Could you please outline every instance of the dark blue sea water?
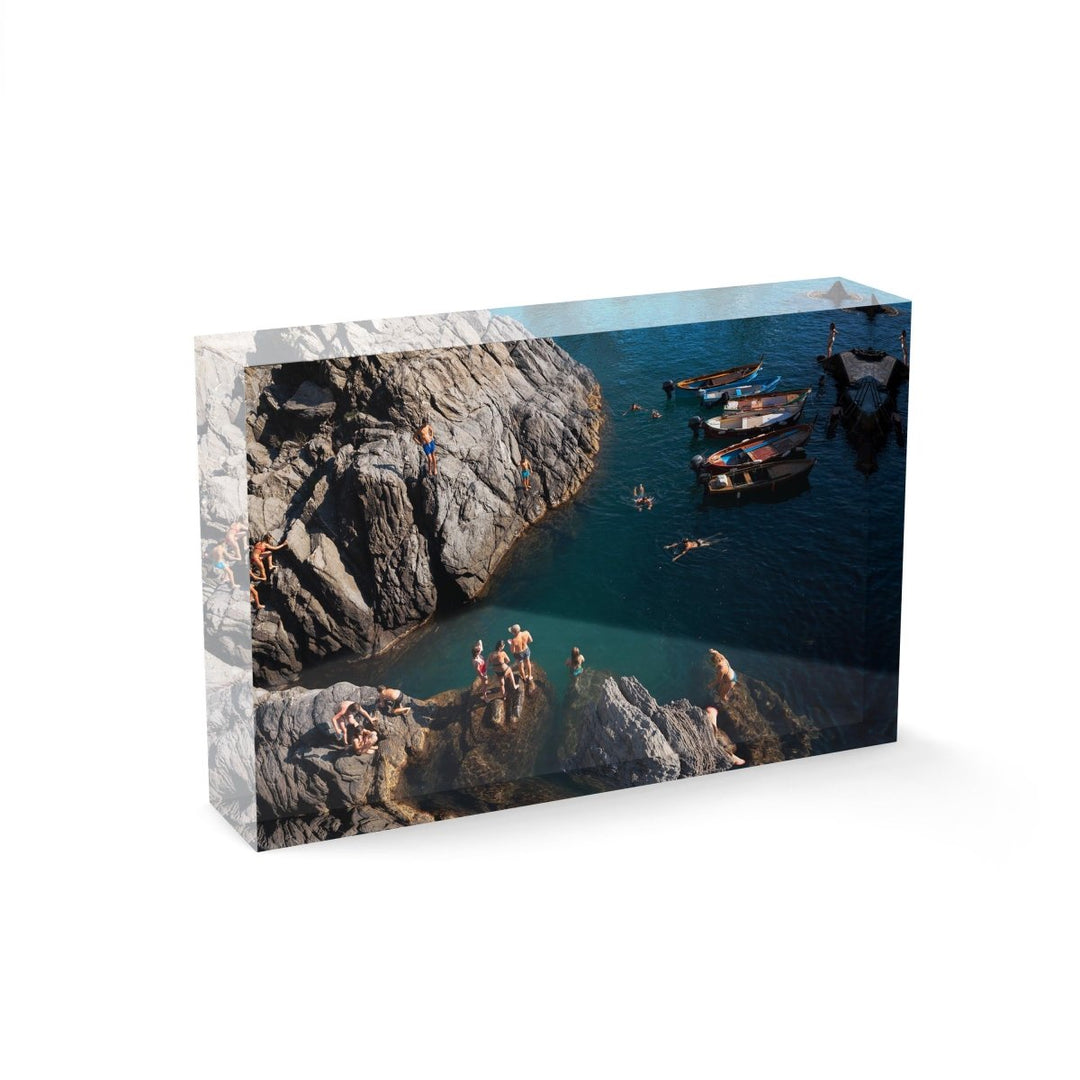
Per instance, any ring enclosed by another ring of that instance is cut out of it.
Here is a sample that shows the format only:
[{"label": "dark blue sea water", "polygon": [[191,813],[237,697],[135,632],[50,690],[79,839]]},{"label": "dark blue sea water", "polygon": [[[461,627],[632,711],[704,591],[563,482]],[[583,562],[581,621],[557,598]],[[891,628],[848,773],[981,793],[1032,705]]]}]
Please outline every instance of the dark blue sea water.
[{"label": "dark blue sea water", "polygon": [[[899,333],[910,328],[909,306],[897,317],[833,310],[557,338],[560,345],[597,375],[608,409],[595,471],[571,504],[551,513],[520,540],[481,599],[467,608],[445,612],[385,656],[361,663],[338,660],[305,670],[303,683],[322,687],[338,679],[395,685],[418,697],[469,684],[471,644],[480,637],[488,650],[516,621],[533,633],[535,659],[559,685],[570,681],[563,663],[573,645],[581,647],[589,666],[637,676],[658,699],[705,700],[707,648],[721,649],[738,670],[763,679],[823,725],[835,726],[835,746],[867,741],[851,731],[863,715],[864,698],[883,700],[885,713],[895,706],[895,677],[898,660],[905,451],[891,432],[876,456],[876,471],[866,475],[857,468],[857,453],[842,428],[830,440],[825,433],[838,388],[830,375],[818,389],[830,321],[840,328],[835,348],[877,347],[899,356]],[[782,374],[781,389],[812,387],[814,393],[802,419],[819,418],[806,452],[818,460],[807,482],[789,493],[730,505],[704,499],[687,464],[693,455],[720,448],[714,440],[694,439],[687,425],[694,414],[710,415],[694,397],[666,399],[660,384],[756,359],[766,354],[761,376]],[[665,543],[716,534],[716,542],[673,563]],[[651,511],[638,511],[630,494],[638,483],[657,499]],[[907,385],[896,400],[907,429]],[[645,411],[622,415],[635,402]]]}]

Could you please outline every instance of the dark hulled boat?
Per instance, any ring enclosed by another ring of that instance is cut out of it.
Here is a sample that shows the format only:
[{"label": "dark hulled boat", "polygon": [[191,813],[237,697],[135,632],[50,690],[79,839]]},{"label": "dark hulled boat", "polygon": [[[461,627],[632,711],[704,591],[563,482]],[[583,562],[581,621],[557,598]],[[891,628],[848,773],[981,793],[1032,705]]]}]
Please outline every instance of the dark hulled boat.
[{"label": "dark hulled boat", "polygon": [[738,498],[745,493],[754,492],[775,491],[778,486],[791,483],[808,475],[817,459],[796,458],[776,461],[728,471],[712,477],[707,486],[707,493],[729,499]]},{"label": "dark hulled boat", "polygon": [[682,391],[696,394],[701,391],[737,383],[752,377],[762,367],[763,357],[755,362],[701,376],[680,380],[675,383],[676,388]]},{"label": "dark hulled boat", "polygon": [[785,458],[808,441],[814,425],[809,423],[784,427],[766,434],[742,441],[711,455],[700,466],[713,474],[725,472],[738,468],[752,466]]}]

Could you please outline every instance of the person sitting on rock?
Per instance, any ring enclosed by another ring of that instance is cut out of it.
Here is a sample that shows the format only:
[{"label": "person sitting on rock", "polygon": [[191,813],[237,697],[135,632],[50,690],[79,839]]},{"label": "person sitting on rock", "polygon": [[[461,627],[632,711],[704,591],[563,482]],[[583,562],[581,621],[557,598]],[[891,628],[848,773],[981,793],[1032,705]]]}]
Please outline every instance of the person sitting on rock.
[{"label": "person sitting on rock", "polygon": [[512,636],[510,642],[511,649],[515,658],[519,664],[519,672],[524,680],[532,682],[533,678],[531,663],[531,651],[530,646],[533,641],[532,635],[526,630],[522,630],[519,624],[515,624],[509,627],[509,632]]},{"label": "person sitting on rock", "polygon": [[229,563],[225,545],[223,542],[218,544],[213,548],[212,555],[214,560],[213,568],[219,572],[218,577],[220,583],[225,583],[226,581],[234,587],[238,586]]},{"label": "person sitting on rock", "polygon": [[715,666],[716,672],[715,684],[721,704],[730,697],[738,680],[737,675],[725,656],[715,649],[709,649],[709,656]]},{"label": "person sitting on rock", "polygon": [[[267,581],[269,573],[276,569],[272,553],[282,549],[286,546],[286,542],[276,545],[272,545],[272,538],[271,534],[267,534],[254,545],[251,558],[252,566],[259,572],[257,576],[260,581]],[[262,559],[264,555],[266,559],[265,565]]]},{"label": "person sitting on rock", "polygon": [[505,699],[506,693],[506,683],[508,678],[513,691],[517,691],[518,686],[514,676],[510,658],[505,651],[505,642],[500,640],[489,658],[495,677],[499,680],[501,692],[497,696]]},{"label": "person sitting on rock", "polygon": [[528,458],[523,458],[520,465],[523,490],[527,492],[530,490],[531,466]]},{"label": "person sitting on rock", "polygon": [[571,676],[575,678],[581,675],[584,669],[585,658],[577,646],[573,646],[569,657],[566,661],[566,666],[571,669],[570,672]]},{"label": "person sitting on rock", "polygon": [[379,694],[377,701],[377,708],[388,716],[404,715],[410,711],[410,707],[404,703],[404,695],[400,689],[390,688],[384,685],[378,685]]},{"label": "person sitting on rock", "polygon": [[226,549],[231,560],[238,561],[242,559],[242,551],[240,545],[240,537],[248,532],[246,528],[241,522],[233,522],[229,527],[225,535],[224,542]]},{"label": "person sitting on rock", "polygon": [[425,455],[427,474],[433,477],[437,475],[437,448],[434,433],[429,421],[426,417],[414,434],[414,439],[421,447]]},{"label": "person sitting on rock", "polygon": [[745,760],[734,753],[734,747],[729,738],[718,728],[718,709],[714,706],[707,706],[705,710],[707,722],[716,738],[721,744],[726,754],[736,766],[746,765]]},{"label": "person sitting on rock", "polygon": [[347,699],[341,703],[338,711],[331,720],[331,726],[345,744],[359,754],[374,754],[378,740],[377,732],[373,729],[364,728],[364,720],[374,724],[374,719],[356,702]]}]

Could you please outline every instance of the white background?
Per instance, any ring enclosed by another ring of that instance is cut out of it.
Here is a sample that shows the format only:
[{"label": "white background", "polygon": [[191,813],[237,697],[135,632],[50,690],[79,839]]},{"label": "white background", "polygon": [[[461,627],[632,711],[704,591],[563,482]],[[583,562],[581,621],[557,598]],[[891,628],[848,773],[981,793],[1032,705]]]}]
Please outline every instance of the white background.
[{"label": "white background", "polygon": [[[1074,582],[1076,294],[1075,58],[1051,5],[722,5],[189,3],[183,5],[7,3],[3,29],[4,502],[6,946],[14,1075],[470,1075],[1053,1076],[1066,1074],[1075,1000],[1076,588]],[[256,857],[205,805],[192,341],[196,333],[842,274],[914,299],[900,744],[842,755]]]}]

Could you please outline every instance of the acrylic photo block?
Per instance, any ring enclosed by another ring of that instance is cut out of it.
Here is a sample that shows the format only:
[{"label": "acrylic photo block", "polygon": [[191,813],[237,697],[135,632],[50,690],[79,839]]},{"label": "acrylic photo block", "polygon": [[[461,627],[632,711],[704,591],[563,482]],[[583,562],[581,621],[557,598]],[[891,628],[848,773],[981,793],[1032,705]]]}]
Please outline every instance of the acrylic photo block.
[{"label": "acrylic photo block", "polygon": [[911,303],[851,281],[829,279],[210,336],[195,340],[210,795],[213,804],[251,845],[262,850],[892,741],[896,731]]}]

